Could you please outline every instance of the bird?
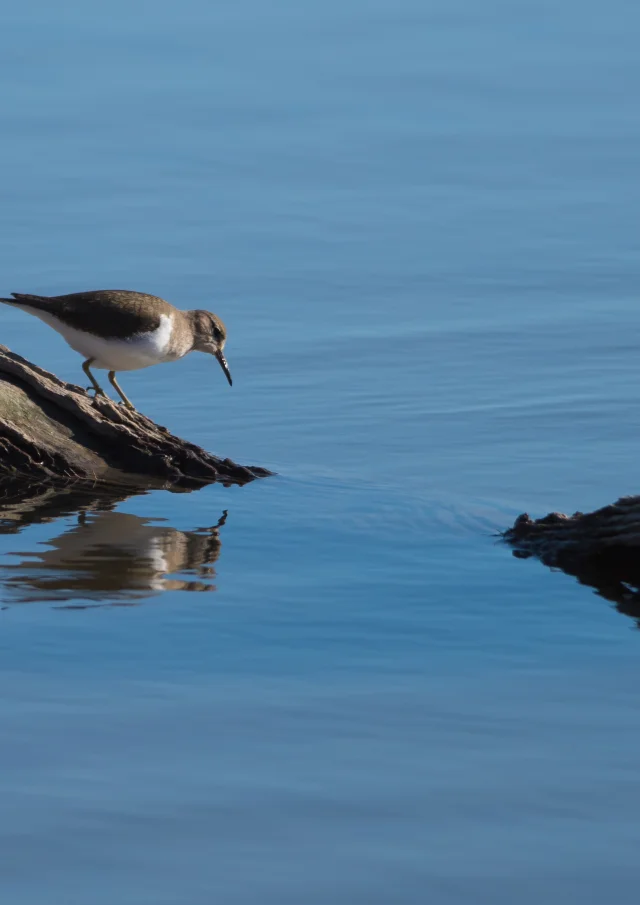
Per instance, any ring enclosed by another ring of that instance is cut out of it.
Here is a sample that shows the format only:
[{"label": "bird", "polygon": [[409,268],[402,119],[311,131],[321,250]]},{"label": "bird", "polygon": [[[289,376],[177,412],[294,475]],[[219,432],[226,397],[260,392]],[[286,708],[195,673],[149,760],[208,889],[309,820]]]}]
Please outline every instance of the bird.
[{"label": "bird", "polygon": [[164,362],[176,361],[192,351],[199,351],[216,356],[230,386],[233,380],[223,352],[227,337],[226,328],[218,316],[206,310],[181,310],[157,296],[130,290],[96,290],[53,296],[11,293],[12,298],[0,298],[1,302],[23,310],[45,322],[63,336],[70,347],[85,357],[82,367],[96,396],[107,396],[90,369],[107,370],[109,380],[127,409],[136,410],[117,382],[115,373],[140,369]]}]

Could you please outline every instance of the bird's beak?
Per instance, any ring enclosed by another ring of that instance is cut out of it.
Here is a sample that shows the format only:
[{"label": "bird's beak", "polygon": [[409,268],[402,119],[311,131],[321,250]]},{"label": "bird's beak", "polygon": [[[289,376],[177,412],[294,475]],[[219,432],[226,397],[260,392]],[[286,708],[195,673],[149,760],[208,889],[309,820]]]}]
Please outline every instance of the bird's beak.
[{"label": "bird's beak", "polygon": [[224,355],[220,349],[214,353],[227,379],[230,386],[232,385],[232,379],[228,364],[226,359]]}]

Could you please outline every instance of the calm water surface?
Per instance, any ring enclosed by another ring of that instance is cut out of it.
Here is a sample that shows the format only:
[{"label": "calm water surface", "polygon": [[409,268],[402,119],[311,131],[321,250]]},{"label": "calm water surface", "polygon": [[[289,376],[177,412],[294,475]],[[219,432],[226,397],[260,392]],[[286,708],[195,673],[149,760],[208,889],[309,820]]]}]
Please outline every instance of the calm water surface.
[{"label": "calm water surface", "polygon": [[[0,512],[0,719],[0,892],[11,905],[358,905],[635,904],[639,877],[640,636],[634,622],[572,578],[511,557],[493,536],[522,511],[587,510],[638,490],[640,265],[637,245],[640,63],[636,47],[640,12],[630,3],[476,3],[470,0],[229,3],[54,5],[37,1],[4,10],[0,141],[2,294],[128,287],[157,293],[184,307],[212,307],[228,324],[233,390],[206,356],[122,376],[123,388],[146,414],[216,453],[276,470],[278,477],[237,488],[113,499],[67,496],[14,503]],[[13,309],[1,310],[2,343],[71,381],[80,381],[80,358],[44,325]]]}]

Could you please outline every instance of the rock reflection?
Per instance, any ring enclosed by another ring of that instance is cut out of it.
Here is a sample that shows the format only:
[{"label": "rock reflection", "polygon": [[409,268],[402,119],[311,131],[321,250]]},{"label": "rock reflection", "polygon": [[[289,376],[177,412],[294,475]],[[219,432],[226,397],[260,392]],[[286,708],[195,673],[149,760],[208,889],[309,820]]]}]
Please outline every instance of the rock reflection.
[{"label": "rock reflection", "polygon": [[55,537],[47,540],[41,551],[10,551],[13,562],[0,563],[0,582],[4,588],[4,603],[53,602],[65,607],[82,608],[100,605],[130,605],[168,590],[210,592],[215,590],[215,564],[221,551],[220,530],[227,517],[226,510],[213,527],[184,531],[167,526],[163,520],[151,519],[112,510],[124,496],[102,495],[96,499],[68,492],[59,493],[44,491],[25,500],[9,502],[0,507],[0,533],[16,533],[28,525],[50,521],[73,514],[74,523]]},{"label": "rock reflection", "polygon": [[[637,549],[618,547],[613,547],[605,551],[592,555],[580,555],[571,550],[549,555],[538,555],[541,562],[555,570],[561,570],[567,574],[576,577],[580,584],[593,588],[597,595],[613,604],[618,612],[633,619],[640,629],[640,560]],[[536,555],[528,551],[515,549],[512,554],[520,559],[530,558]]]}]

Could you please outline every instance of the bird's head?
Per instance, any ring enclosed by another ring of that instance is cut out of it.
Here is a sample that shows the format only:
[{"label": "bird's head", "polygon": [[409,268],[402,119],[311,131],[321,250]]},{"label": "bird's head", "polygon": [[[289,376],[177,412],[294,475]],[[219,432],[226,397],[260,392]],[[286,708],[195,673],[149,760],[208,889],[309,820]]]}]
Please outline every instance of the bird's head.
[{"label": "bird's head", "polygon": [[227,335],[225,326],[219,317],[212,313],[205,310],[195,310],[190,312],[195,336],[193,349],[210,354],[216,357],[230,385],[232,385],[232,380],[227,361],[223,353]]}]

